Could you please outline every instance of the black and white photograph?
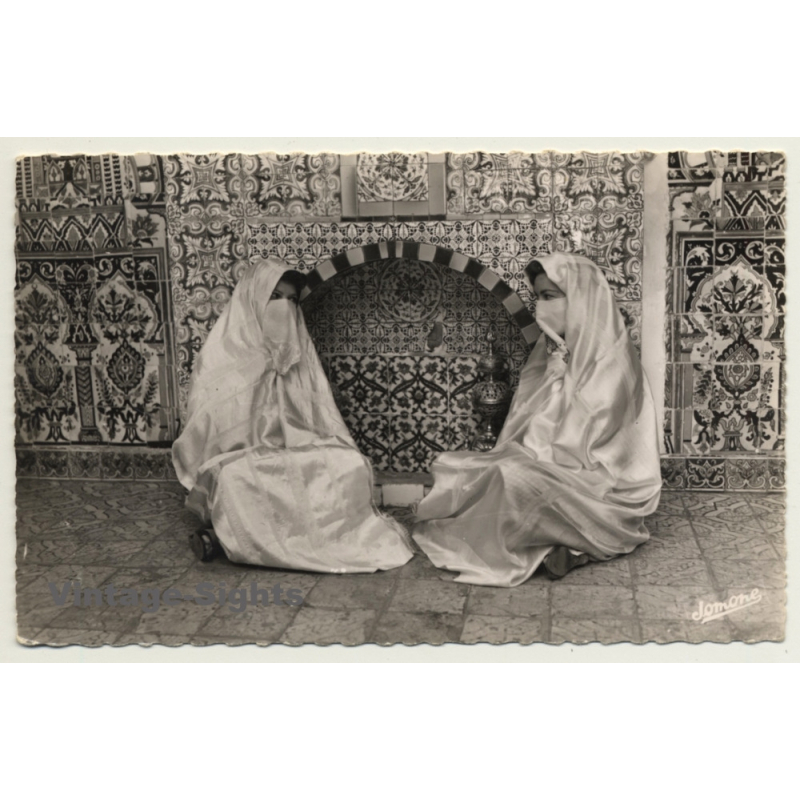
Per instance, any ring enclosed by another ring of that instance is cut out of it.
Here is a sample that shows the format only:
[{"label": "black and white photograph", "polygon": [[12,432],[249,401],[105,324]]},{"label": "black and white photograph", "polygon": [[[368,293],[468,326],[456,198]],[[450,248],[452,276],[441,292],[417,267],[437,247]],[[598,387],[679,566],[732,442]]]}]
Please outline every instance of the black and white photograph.
[{"label": "black and white photograph", "polygon": [[17,154],[16,169],[14,368],[16,484],[16,635],[21,645],[346,645],[781,642],[786,624],[786,336],[786,154],[780,150],[685,150],[574,150],[155,152]]}]

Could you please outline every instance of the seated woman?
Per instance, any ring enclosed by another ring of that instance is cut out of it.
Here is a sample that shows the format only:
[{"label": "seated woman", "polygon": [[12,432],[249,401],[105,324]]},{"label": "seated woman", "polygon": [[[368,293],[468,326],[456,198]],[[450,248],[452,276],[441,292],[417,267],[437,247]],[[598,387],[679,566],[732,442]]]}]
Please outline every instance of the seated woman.
[{"label": "seated woman", "polygon": [[550,577],[562,577],[568,570],[591,560],[602,561],[631,551],[649,537],[642,521],[658,507],[661,484],[656,415],[649,385],[602,271],[586,258],[557,253],[531,262],[525,271],[537,297],[536,320],[543,332],[520,376],[520,382],[496,446],[490,453],[456,452],[441,454],[433,463],[434,487],[418,506],[413,536],[437,567],[459,572],[457,582],[512,587],[526,581],[543,562]]},{"label": "seated woman", "polygon": [[297,304],[303,277],[273,258],[247,269],[199,354],[191,379],[186,427],[173,446],[173,459],[179,480],[189,491],[187,504],[212,530],[200,531],[191,538],[194,550],[205,561],[213,556],[219,545],[231,561],[272,567],[328,572],[369,572],[401,566],[413,555],[405,529],[392,518],[382,515],[373,504],[373,480],[370,462],[359,452],[342,419]]}]

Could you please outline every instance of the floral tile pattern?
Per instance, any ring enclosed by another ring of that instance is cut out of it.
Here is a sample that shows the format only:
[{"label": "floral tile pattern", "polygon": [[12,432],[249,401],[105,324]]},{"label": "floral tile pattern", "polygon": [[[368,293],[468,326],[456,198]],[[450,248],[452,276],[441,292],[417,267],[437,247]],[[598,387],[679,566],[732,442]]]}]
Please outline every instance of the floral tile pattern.
[{"label": "floral tile pattern", "polygon": [[360,153],[357,158],[357,174],[358,198],[359,202],[414,201],[427,200],[429,195],[428,186],[428,167],[426,154],[405,154],[401,153],[375,154]]},{"label": "floral tile pattern", "polygon": [[131,444],[173,440],[177,426],[177,400],[174,368],[174,330],[166,250],[162,160],[154,156],[41,156],[17,161],[18,220],[16,286],[16,379],[18,444],[40,443]]},{"label": "floral tile pattern", "polygon": [[252,156],[240,155],[241,172],[239,190],[245,213],[249,217],[265,216],[270,217],[333,217],[341,215],[341,187],[339,171],[339,156],[331,153],[312,155],[298,153],[286,155],[266,153]]},{"label": "floral tile pattern", "polygon": [[447,154],[447,184],[448,212],[456,215],[513,212],[546,212],[550,211],[549,176],[548,171],[540,168],[532,154],[517,153],[497,154],[475,152],[464,154]]},{"label": "floral tile pattern", "polygon": [[[672,242],[669,267],[672,290],[667,293],[671,342],[668,346],[671,436],[674,452],[706,457],[686,460],[688,488],[770,489],[769,465],[766,460],[740,459],[738,455],[777,456],[784,450],[782,361],[786,358],[782,319],[786,304],[784,259],[785,159],[780,153],[670,153],[668,159]],[[671,460],[664,476],[667,483],[678,481],[678,460]],[[775,461],[776,487],[782,486],[783,458]]]}]

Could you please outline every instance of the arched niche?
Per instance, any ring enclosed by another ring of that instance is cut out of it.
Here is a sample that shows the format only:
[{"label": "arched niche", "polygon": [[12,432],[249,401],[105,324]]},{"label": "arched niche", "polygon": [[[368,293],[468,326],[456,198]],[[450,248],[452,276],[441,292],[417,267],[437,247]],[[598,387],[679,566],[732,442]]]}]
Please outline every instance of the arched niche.
[{"label": "arched niche", "polygon": [[351,250],[321,264],[312,272],[301,302],[308,326],[327,372],[344,417],[357,444],[380,472],[418,473],[426,471],[437,452],[469,448],[478,421],[473,411],[472,392],[478,379],[477,359],[486,350],[486,335],[490,329],[496,334],[498,348],[507,353],[514,383],[539,331],[519,296],[482,264],[452,251],[418,243],[390,241]]}]

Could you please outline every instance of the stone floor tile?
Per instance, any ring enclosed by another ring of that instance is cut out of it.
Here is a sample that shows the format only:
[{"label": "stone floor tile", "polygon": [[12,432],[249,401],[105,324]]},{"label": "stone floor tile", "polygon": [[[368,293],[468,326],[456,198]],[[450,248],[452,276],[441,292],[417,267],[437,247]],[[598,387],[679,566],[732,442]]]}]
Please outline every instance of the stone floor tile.
[{"label": "stone floor tile", "polygon": [[181,601],[171,607],[164,604],[163,601],[156,612],[142,611],[138,623],[132,631],[134,634],[141,633],[166,634],[189,634],[197,632],[210,618],[218,609],[218,605],[202,605],[189,601]]},{"label": "stone floor tile", "polygon": [[[184,596],[197,596],[199,584],[209,584],[202,589],[213,592],[217,596],[222,589],[225,593],[242,585],[248,577],[248,571],[246,567],[238,565],[233,565],[225,560],[224,565],[218,561],[204,563],[195,561],[187,569],[183,570],[179,578],[170,585],[180,590]],[[272,586],[272,582],[259,584],[263,587]]]},{"label": "stone floor tile", "polygon": [[476,586],[471,587],[467,604],[467,614],[481,616],[506,616],[537,617],[549,612],[549,586],[541,584],[523,584],[517,587],[507,588]]},{"label": "stone floor tile", "polygon": [[527,644],[542,641],[543,623],[541,618],[534,617],[488,616],[468,614],[465,619],[464,626],[461,636],[461,642],[470,644],[477,643],[490,643],[494,644],[513,643]]},{"label": "stone floor tile", "polygon": [[326,575],[321,577],[305,599],[304,606],[311,607],[337,609],[381,609],[394,588],[394,581],[388,581],[382,576]]},{"label": "stone floor tile", "polygon": [[129,629],[137,624],[142,614],[142,609],[140,605],[123,606],[119,605],[112,606],[106,605],[76,606],[70,605],[61,609],[61,613],[50,621],[48,627],[55,628],[68,628],[92,630],[110,630],[121,632]]},{"label": "stone floor tile", "polygon": [[723,531],[728,530],[738,533],[744,532],[761,533],[762,529],[757,519],[753,516],[749,516],[744,513],[738,516],[733,510],[724,517],[715,516],[712,512],[705,514],[695,514],[690,517],[697,536],[701,537],[704,533],[718,530]]},{"label": "stone floor tile", "polygon": [[787,555],[786,534],[782,531],[778,533],[774,532],[767,532],[765,536],[775,550],[779,558],[785,561]]},{"label": "stone floor tile", "polygon": [[676,514],[685,514],[685,507],[683,499],[684,492],[663,491],[661,497],[658,511]]},{"label": "stone floor tile", "polygon": [[366,642],[375,619],[376,611],[360,609],[340,610],[333,610],[313,608],[301,608],[297,615],[283,634],[280,641],[290,644],[299,644],[312,643],[320,645],[329,644],[357,645]]},{"label": "stone floor tile", "polygon": [[754,494],[756,493],[745,496],[748,502],[756,516],[773,513],[783,515],[786,510],[786,496],[778,493],[772,494]]},{"label": "stone floor tile", "polygon": [[73,629],[67,628],[44,628],[36,633],[33,637],[37,644],[60,646],[72,645],[89,646],[97,646],[114,644],[120,635],[119,632],[99,630],[86,630],[78,628]]},{"label": "stone floor tile", "polygon": [[635,617],[635,609],[632,590],[626,587],[573,585],[561,585],[557,583],[552,587],[551,602],[553,617]]},{"label": "stone floor tile", "polygon": [[390,609],[382,615],[370,640],[382,644],[406,644],[413,645],[422,643],[435,644],[460,641],[464,621],[461,614],[428,612],[424,613],[404,613]]},{"label": "stone floor tile", "polygon": [[55,565],[65,563],[74,563],[74,556],[82,546],[80,542],[70,538],[38,539],[22,541],[18,543],[16,560],[18,564]]},{"label": "stone floor tile", "polygon": [[692,531],[688,529],[679,535],[657,533],[650,536],[651,538],[639,546],[628,558],[632,560],[670,558],[683,558],[690,559],[702,557],[702,553]]},{"label": "stone floor tile", "polygon": [[188,571],[188,567],[184,566],[160,566],[138,567],[122,566],[111,574],[109,578],[98,584],[102,587],[111,582],[117,589],[129,588],[142,589],[157,588],[163,590],[181,583]]},{"label": "stone floor tile", "polygon": [[553,643],[560,643],[569,642],[578,644],[582,643],[597,642],[608,644],[622,642],[638,642],[638,632],[636,620],[596,619],[575,619],[554,616],[551,623],[551,632],[546,641]]},{"label": "stone floor tile", "polygon": [[785,640],[785,622],[774,620],[766,620],[743,624],[735,625],[736,639],[749,643],[768,641],[774,641],[779,642]]},{"label": "stone floor tile", "polygon": [[782,512],[776,512],[772,513],[759,514],[756,518],[766,533],[777,533],[783,535],[786,530],[786,515]]},{"label": "stone floor tile", "polygon": [[558,581],[559,585],[592,585],[629,586],[632,580],[631,575],[630,559],[626,556],[621,556],[608,561],[598,562],[591,562],[583,566],[574,569]]},{"label": "stone floor tile", "polygon": [[17,630],[21,635],[24,631],[26,636],[33,632],[40,630],[46,627],[58,616],[65,610],[51,602],[39,606],[27,608],[17,606]]},{"label": "stone floor tile", "polygon": [[390,610],[396,612],[429,612],[461,614],[464,608],[469,590],[468,585],[424,580],[407,580],[399,579],[395,593],[391,601]]},{"label": "stone floor tile", "polygon": [[705,534],[698,532],[698,539],[699,545],[704,555],[711,558],[722,557],[739,557],[751,560],[774,560],[777,556],[777,552],[766,534],[762,532],[728,532],[716,531]]},{"label": "stone floor tile", "polygon": [[691,643],[710,642],[726,643],[736,639],[736,631],[727,619],[719,619],[703,624],[690,620],[641,620],[642,641],[647,642],[651,641],[660,643],[679,642],[687,642]]},{"label": "stone floor tile", "polygon": [[781,560],[757,560],[725,558],[711,558],[709,561],[712,572],[718,584],[723,587],[741,586],[782,589],[786,584],[786,572],[785,563]]},{"label": "stone floor tile", "polygon": [[728,514],[733,520],[743,515],[752,515],[753,513],[744,494],[739,492],[699,492],[682,492],[684,504],[690,516],[700,511],[705,515],[715,515]]},{"label": "stone floor tile", "polygon": [[[267,589],[271,592],[274,587],[279,585],[284,593],[290,590],[295,590],[301,594],[305,601],[314,587],[323,576],[317,573],[309,573],[297,571],[283,571],[254,567],[245,569],[245,573],[237,586],[251,590],[254,582],[259,589]],[[354,576],[327,576],[331,577],[342,577],[347,579]],[[380,577],[385,580],[386,573],[380,573]],[[393,583],[393,579],[387,581]]]},{"label": "stone floor tile", "polygon": [[667,558],[645,558],[636,561],[634,567],[636,585],[689,586],[711,586],[707,565],[703,559]]},{"label": "stone floor tile", "polygon": [[437,568],[424,553],[419,553],[403,566],[396,570],[398,577],[404,579],[424,579],[437,580],[451,582],[457,577],[458,573]]},{"label": "stone floor tile", "polygon": [[644,521],[645,526],[652,536],[658,533],[676,533],[684,530],[691,532],[690,518],[685,514],[657,513],[647,518]]},{"label": "stone floor tile", "polygon": [[249,606],[242,612],[235,611],[226,606],[217,609],[214,613],[199,630],[198,635],[210,639],[217,637],[237,637],[253,642],[276,642],[298,613],[298,607],[286,605],[260,605]]},{"label": "stone floor tile", "polygon": [[[15,583],[17,594],[31,584],[38,581],[47,574],[48,567],[42,565],[24,564],[17,567],[15,575]],[[47,579],[45,578],[43,584],[46,585]]]},{"label": "stone floor tile", "polygon": [[190,549],[188,543],[165,541],[154,543],[134,554],[124,562],[125,566],[177,566],[184,565],[188,567],[196,562],[195,556]]},{"label": "stone floor tile", "polygon": [[671,620],[691,620],[692,614],[698,610],[699,602],[715,602],[718,598],[716,592],[707,586],[659,586],[637,585],[635,591],[637,608],[640,619]]},{"label": "stone floor tile", "polygon": [[[53,597],[48,584],[52,582],[57,590],[63,589],[65,583],[80,582],[82,587],[99,588],[116,572],[116,566],[105,566],[89,565],[78,563],[52,565],[32,567],[34,578],[30,581],[26,581],[25,586],[18,586],[19,593],[26,592],[38,592]],[[30,568],[21,564],[18,568],[18,574],[25,572]]]},{"label": "stone floor tile", "polygon": [[[161,644],[257,641],[263,643],[280,640],[290,626],[301,639],[309,629],[324,638],[336,638],[342,630],[353,640],[383,636],[392,641],[452,641],[488,638],[559,636],[575,641],[618,635],[638,636],[636,610],[643,638],[724,641],[729,636],[746,641],[782,638],[785,610],[782,587],[786,541],[782,494],[663,492],[660,508],[646,521],[652,539],[628,556],[576,569],[560,581],[550,582],[541,571],[515,590],[455,584],[456,573],[436,569],[421,552],[401,569],[367,575],[332,575],[272,570],[233,564],[222,558],[208,564],[196,561],[186,539],[199,523],[184,505],[185,491],[177,481],[27,480],[17,481],[18,539],[17,603],[20,635],[29,637],[44,629],[51,636],[68,636],[75,630],[89,642],[103,635]],[[167,588],[174,586],[196,589],[198,583],[209,582],[216,588],[248,588],[255,578],[259,588],[298,588],[307,604],[250,608],[238,614],[226,606],[207,607],[187,604],[193,611],[146,615],[136,607],[57,607],[47,587],[48,579],[59,585],[78,578],[84,588]],[[758,583],[765,601],[702,625],[690,619],[700,602],[722,602],[729,593],[750,591]],[[411,520],[408,508],[394,513],[403,523]],[[314,606],[331,602],[336,608]],[[389,609],[377,617],[388,600]]]},{"label": "stone floor tile", "polygon": [[104,541],[95,541],[83,544],[74,554],[73,560],[79,563],[92,564],[119,564],[128,562],[139,554],[150,548],[145,541],[122,541],[111,539]]}]

